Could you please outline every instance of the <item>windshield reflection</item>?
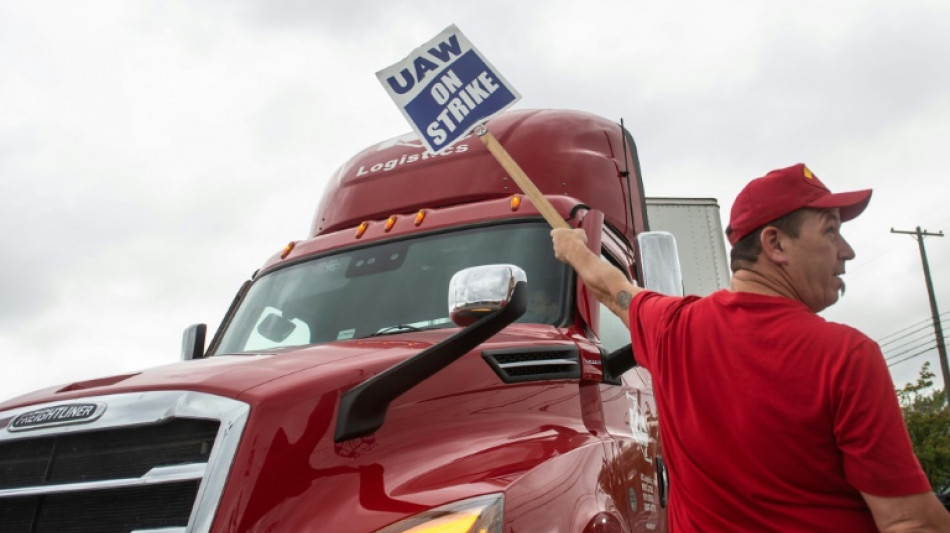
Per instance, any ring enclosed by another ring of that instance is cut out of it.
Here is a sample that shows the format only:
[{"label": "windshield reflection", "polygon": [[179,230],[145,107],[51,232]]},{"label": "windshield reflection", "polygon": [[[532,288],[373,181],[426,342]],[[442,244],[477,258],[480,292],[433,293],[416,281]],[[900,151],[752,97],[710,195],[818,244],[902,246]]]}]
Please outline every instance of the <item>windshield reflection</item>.
[{"label": "windshield reflection", "polygon": [[453,274],[467,267],[497,263],[512,263],[526,270],[529,290],[529,309],[518,322],[560,324],[566,319],[567,267],[554,258],[547,224],[531,222],[474,228],[378,244],[298,264],[266,274],[251,287],[223,336],[214,354],[251,352],[436,328],[455,327],[448,315],[448,284]]}]

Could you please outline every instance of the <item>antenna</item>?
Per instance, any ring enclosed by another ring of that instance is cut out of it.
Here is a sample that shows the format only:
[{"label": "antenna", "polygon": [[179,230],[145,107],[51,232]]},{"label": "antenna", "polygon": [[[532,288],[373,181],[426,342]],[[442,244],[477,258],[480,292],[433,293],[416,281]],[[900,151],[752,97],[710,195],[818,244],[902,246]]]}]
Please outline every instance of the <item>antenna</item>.
[{"label": "antenna", "polygon": [[634,219],[632,191],[630,181],[630,175],[629,164],[627,156],[627,133],[624,124],[623,117],[620,120],[622,142],[623,150],[624,164],[625,168],[621,173],[622,177],[626,178],[628,196],[627,197],[627,201],[629,212],[629,225],[633,231]]}]

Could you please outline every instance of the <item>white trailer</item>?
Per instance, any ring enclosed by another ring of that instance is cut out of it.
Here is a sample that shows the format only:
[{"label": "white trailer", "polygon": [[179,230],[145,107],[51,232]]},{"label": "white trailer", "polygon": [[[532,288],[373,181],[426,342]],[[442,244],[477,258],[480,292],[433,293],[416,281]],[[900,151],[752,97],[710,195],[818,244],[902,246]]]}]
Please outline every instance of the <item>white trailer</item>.
[{"label": "white trailer", "polygon": [[706,295],[717,290],[729,287],[730,273],[718,203],[714,198],[648,198],[646,200],[648,226],[650,231],[667,231],[675,237],[683,280],[684,294]]}]

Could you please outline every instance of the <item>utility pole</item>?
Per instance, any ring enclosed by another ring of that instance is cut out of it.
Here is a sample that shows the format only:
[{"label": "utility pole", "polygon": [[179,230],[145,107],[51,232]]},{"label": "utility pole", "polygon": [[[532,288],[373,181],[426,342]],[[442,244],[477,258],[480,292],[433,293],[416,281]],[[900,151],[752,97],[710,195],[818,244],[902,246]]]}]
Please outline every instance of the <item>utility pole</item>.
[{"label": "utility pole", "polygon": [[[944,385],[944,392],[948,400],[950,400],[950,372],[941,324],[927,257],[923,240],[925,236],[929,236],[944,237],[943,231],[936,233],[930,233],[917,226],[915,231],[902,231],[891,229],[891,233],[906,234],[914,236],[918,243],[921,257],[930,304],[934,329],[936,338],[936,344],[938,352]],[[948,402],[948,408],[950,408],[950,401]]]}]

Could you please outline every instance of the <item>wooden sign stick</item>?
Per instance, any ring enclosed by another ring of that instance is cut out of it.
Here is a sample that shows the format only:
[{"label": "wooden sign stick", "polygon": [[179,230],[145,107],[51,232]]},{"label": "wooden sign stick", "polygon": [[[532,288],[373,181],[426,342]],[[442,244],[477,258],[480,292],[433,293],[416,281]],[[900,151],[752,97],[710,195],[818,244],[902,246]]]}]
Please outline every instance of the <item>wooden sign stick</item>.
[{"label": "wooden sign stick", "polygon": [[552,228],[571,228],[524,172],[517,163],[484,125],[475,128],[475,132],[489,151],[507,172],[524,194],[528,197]]}]

